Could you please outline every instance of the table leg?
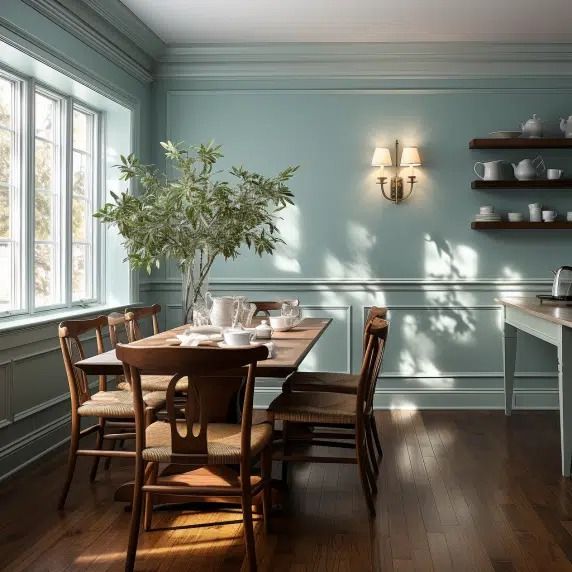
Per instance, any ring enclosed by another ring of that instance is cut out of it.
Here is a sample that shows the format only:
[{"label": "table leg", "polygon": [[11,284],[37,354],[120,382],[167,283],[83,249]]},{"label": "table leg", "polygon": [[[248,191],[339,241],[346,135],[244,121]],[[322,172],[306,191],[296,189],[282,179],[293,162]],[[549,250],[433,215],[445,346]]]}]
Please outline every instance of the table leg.
[{"label": "table leg", "polygon": [[572,456],[572,329],[567,327],[562,326],[560,329],[560,336],[558,348],[559,382],[559,400],[560,418],[562,475],[570,477],[571,471],[570,471]]},{"label": "table leg", "polygon": [[504,383],[505,405],[505,415],[510,415],[513,407],[513,396],[514,378],[516,358],[517,338],[517,329],[513,326],[505,322],[504,327],[503,353],[504,367]]}]

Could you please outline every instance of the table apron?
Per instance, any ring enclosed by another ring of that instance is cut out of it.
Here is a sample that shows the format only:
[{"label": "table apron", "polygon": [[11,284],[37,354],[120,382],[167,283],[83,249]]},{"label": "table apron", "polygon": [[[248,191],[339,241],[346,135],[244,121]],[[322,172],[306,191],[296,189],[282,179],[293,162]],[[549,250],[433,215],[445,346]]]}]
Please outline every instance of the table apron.
[{"label": "table apron", "polygon": [[505,306],[505,322],[528,334],[541,339],[553,345],[558,346],[560,342],[560,331],[562,326],[556,323],[538,317],[514,307],[509,306]]}]

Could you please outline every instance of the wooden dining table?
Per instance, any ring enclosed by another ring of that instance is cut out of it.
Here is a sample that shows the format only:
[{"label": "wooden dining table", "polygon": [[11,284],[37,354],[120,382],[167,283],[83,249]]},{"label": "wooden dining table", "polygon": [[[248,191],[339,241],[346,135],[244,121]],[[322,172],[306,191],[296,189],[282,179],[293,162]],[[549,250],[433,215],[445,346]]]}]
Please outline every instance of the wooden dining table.
[{"label": "wooden dining table", "polygon": [[[257,377],[274,378],[283,378],[296,371],[313,347],[329,326],[332,320],[319,318],[305,318],[297,325],[287,332],[273,332],[271,341],[273,346],[271,357],[257,363]],[[240,401],[244,370],[233,372],[225,372],[224,377],[213,378],[213,390],[217,395],[218,411],[211,412],[215,418],[211,421],[237,423],[240,415]],[[200,468],[182,473],[174,466],[166,466],[163,470],[161,476],[169,479],[176,478],[179,484],[187,484],[190,488],[207,482],[210,486],[215,482],[226,483],[233,477],[228,471],[220,468]],[[115,349],[75,362],[75,366],[82,370],[88,375],[118,376],[123,374],[123,365],[116,355]],[[132,346],[161,347],[172,345],[171,341],[186,330],[189,326],[181,326],[131,343]],[[133,493],[132,483],[126,483],[117,489],[114,498],[118,501],[131,502]],[[220,499],[199,497],[190,492],[188,500],[229,502],[229,496]],[[175,499],[166,496],[157,499],[158,504],[172,502],[181,502],[181,496]],[[153,374],[161,373],[160,366]],[[185,346],[179,346],[183,351]]]}]

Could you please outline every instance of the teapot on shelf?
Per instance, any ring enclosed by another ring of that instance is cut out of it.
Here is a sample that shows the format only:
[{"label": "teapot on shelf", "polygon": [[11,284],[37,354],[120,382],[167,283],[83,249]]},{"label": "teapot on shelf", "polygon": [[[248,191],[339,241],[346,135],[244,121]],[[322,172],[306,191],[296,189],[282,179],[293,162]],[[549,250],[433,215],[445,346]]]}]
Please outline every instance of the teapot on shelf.
[{"label": "teapot on shelf", "polygon": [[532,118],[521,124],[522,136],[532,138],[541,138],[543,135],[543,123],[541,119],[535,114],[533,114]]},{"label": "teapot on shelf", "polygon": [[566,121],[564,118],[561,118],[560,123],[560,129],[564,134],[565,138],[572,138],[572,114],[571,117],[570,115]]},{"label": "teapot on shelf", "polygon": [[517,180],[522,181],[534,180],[546,172],[546,167],[544,161],[541,156],[538,156],[533,159],[523,159],[518,164],[512,163],[512,166],[514,170],[514,174]]}]

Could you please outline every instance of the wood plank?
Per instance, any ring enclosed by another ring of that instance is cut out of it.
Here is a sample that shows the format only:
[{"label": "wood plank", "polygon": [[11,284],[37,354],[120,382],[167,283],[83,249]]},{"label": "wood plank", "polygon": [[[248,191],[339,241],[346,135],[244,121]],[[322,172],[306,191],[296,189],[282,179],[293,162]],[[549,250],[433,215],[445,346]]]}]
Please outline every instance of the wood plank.
[{"label": "wood plank", "polygon": [[523,138],[477,138],[470,140],[469,145],[469,149],[568,149],[572,148],[572,139],[568,138]]},{"label": "wood plank", "polygon": [[492,189],[504,190],[535,189],[572,189],[572,179],[556,179],[552,180],[544,179],[538,179],[525,181],[513,180],[479,180],[481,179],[471,181],[471,188],[477,190]]},{"label": "wood plank", "polygon": [[500,304],[513,307],[532,315],[566,327],[572,327],[572,306],[561,305],[548,303],[540,303],[539,298],[525,297],[503,297],[496,300]]},{"label": "wood plank", "polygon": [[572,222],[565,221],[543,222],[532,222],[528,221],[516,222],[501,221],[497,222],[491,222],[473,221],[471,224],[471,228],[475,230],[572,230]]},{"label": "wood plank", "polygon": [[[286,332],[274,332],[271,340],[274,345],[274,353],[272,358],[259,362],[257,368],[261,376],[270,377],[284,377],[297,369],[330,324],[333,319],[304,318],[299,325]],[[116,358],[115,350],[111,350],[79,361],[75,365],[90,375],[121,375],[123,371],[122,362]],[[183,332],[188,326],[180,326],[178,327],[132,343],[133,345],[151,347],[164,347],[168,346],[167,340]],[[183,352],[185,347],[180,347]]]},{"label": "wood plank", "polygon": [[[272,534],[264,533],[259,515],[254,516],[259,572],[360,571],[391,572],[397,570],[448,572],[467,571],[522,572],[572,571],[572,482],[559,476],[559,433],[557,412],[517,412],[507,419],[501,411],[428,411],[418,412],[385,411],[377,413],[384,451],[376,502],[377,516],[374,522],[368,520],[356,466],[292,465],[289,490],[283,509],[274,512]],[[94,484],[88,482],[90,459],[80,459],[65,513],[57,513],[54,502],[63,477],[66,452],[59,449],[0,486],[0,569],[12,572],[68,571],[119,572],[123,569],[130,514],[111,499],[117,484],[130,479],[134,468],[129,460],[115,460],[109,473],[102,470]],[[158,572],[193,570],[200,572],[246,572],[240,508],[229,506],[215,506],[196,503],[154,511],[152,532],[141,532],[136,569]]]}]

